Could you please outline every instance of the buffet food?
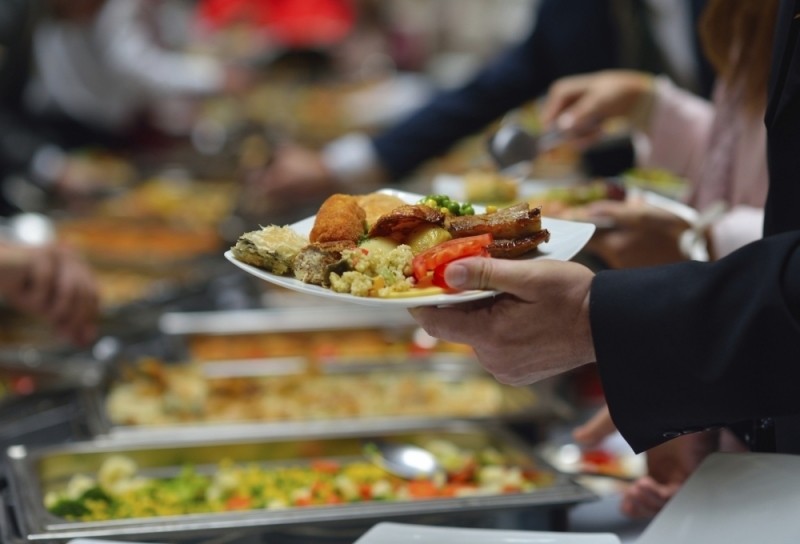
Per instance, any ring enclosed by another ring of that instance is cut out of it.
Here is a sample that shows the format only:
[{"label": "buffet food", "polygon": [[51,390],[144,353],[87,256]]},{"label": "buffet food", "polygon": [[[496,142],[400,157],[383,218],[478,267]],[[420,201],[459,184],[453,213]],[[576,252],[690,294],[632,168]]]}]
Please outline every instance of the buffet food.
[{"label": "buffet food", "polygon": [[261,359],[291,357],[302,357],[311,362],[342,364],[407,362],[417,356],[426,357],[432,354],[450,354],[461,357],[475,357],[470,346],[434,339],[426,335],[418,342],[412,338],[412,330],[389,330],[357,329],[350,330],[222,335],[193,335],[188,341],[189,353],[193,361],[219,361],[241,359]]},{"label": "buffet food", "polygon": [[[513,464],[509,458],[495,448],[487,447],[476,451],[462,448],[449,441],[434,438],[422,446],[434,455],[445,471],[431,478],[402,479],[365,460],[313,459],[308,463],[279,466],[261,466],[256,463],[236,464],[229,460],[222,460],[212,475],[205,474],[186,464],[174,478],[149,478],[139,474],[134,459],[120,455],[109,456],[102,464],[96,476],[75,474],[64,489],[49,492],[44,499],[45,505],[52,514],[74,521],[94,521],[264,509],[273,510],[300,507],[315,507],[376,501],[421,500],[445,498],[526,493],[553,484],[552,474]],[[372,458],[371,444],[367,444],[365,453]]]},{"label": "buffet food", "polygon": [[58,238],[80,251],[90,259],[100,262],[126,263],[133,262],[138,265],[155,261],[172,262],[182,259],[187,259],[214,252],[219,248],[220,238],[216,231],[210,228],[177,228],[162,224],[131,220],[127,221],[108,218],[68,220],[58,225]]},{"label": "buffet food", "polygon": [[293,275],[304,283],[322,286],[337,292],[362,297],[391,298],[445,293],[453,290],[444,282],[444,269],[454,260],[473,256],[503,258],[515,258],[533,250],[550,239],[550,233],[542,228],[540,208],[531,209],[527,202],[500,210],[492,209],[477,215],[469,203],[459,204],[442,195],[429,195],[416,204],[405,204],[393,195],[376,193],[367,197],[336,194],[326,200],[317,214],[307,240],[290,228],[272,226],[243,235],[231,251],[234,258],[277,275]]},{"label": "buffet food", "polygon": [[527,389],[511,390],[514,398],[506,397],[510,390],[486,375],[468,375],[455,380],[446,379],[434,372],[366,372],[335,374],[301,374],[277,376],[253,376],[218,378],[207,378],[202,364],[165,365],[155,360],[146,360],[131,371],[125,380],[112,386],[106,401],[106,410],[112,422],[121,425],[168,425],[209,422],[266,422],[324,420],[348,418],[413,417],[486,417],[500,415],[512,409],[532,406],[535,399],[533,392]]},{"label": "buffet food", "polygon": [[233,212],[239,192],[237,185],[231,183],[162,178],[153,178],[123,194],[107,200],[99,206],[100,216],[154,220],[182,226],[200,228],[212,228],[217,226]]}]

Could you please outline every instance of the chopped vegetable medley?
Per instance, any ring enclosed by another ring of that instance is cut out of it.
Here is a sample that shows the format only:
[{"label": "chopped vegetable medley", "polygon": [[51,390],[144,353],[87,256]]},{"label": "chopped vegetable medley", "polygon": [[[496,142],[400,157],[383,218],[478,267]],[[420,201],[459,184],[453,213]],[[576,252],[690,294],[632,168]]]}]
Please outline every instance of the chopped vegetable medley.
[{"label": "chopped vegetable medley", "polygon": [[[446,472],[430,479],[404,480],[367,461],[340,462],[332,459],[317,459],[308,464],[265,468],[254,463],[242,465],[223,459],[214,475],[201,474],[189,465],[183,467],[179,475],[170,479],[147,478],[137,474],[139,469],[131,458],[118,455],[105,459],[96,478],[80,474],[73,476],[65,489],[47,493],[44,504],[52,514],[71,520],[90,521],[232,511],[332,505],[368,501],[408,500],[528,492],[551,483],[552,477],[549,473],[526,469],[511,464],[506,456],[491,447],[476,451],[465,450],[445,440],[432,440],[425,446],[437,459]],[[372,453],[368,446],[365,453],[369,458]]]}]

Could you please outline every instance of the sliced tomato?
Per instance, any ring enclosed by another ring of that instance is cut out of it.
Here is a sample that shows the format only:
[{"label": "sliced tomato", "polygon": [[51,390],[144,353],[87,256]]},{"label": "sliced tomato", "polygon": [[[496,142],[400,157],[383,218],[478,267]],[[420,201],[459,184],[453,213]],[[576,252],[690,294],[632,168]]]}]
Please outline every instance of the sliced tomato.
[{"label": "sliced tomato", "polygon": [[415,278],[419,281],[425,277],[429,271],[433,271],[440,266],[461,258],[480,255],[484,248],[493,242],[493,238],[490,233],[481,235],[463,238],[459,238],[447,241],[433,247],[416,256],[412,262],[412,266]]}]

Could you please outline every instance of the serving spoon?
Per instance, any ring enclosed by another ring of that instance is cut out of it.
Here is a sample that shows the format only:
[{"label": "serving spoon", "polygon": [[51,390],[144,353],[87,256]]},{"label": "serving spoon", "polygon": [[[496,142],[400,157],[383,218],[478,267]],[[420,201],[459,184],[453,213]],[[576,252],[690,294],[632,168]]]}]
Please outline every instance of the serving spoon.
[{"label": "serving spoon", "polygon": [[430,452],[417,446],[379,441],[372,441],[364,445],[365,456],[377,466],[401,478],[412,480],[422,477],[431,478],[444,471],[440,464]]}]

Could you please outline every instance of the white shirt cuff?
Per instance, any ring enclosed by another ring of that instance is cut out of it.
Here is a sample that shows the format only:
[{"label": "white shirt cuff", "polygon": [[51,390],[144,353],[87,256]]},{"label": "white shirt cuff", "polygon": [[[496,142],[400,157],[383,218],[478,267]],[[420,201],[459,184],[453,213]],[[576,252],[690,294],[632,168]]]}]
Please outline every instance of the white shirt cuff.
[{"label": "white shirt cuff", "polygon": [[367,135],[360,133],[351,133],[331,142],[322,149],[321,153],[323,162],[328,170],[336,180],[344,184],[351,184],[369,180],[376,175],[380,167],[380,163],[371,140]]}]

